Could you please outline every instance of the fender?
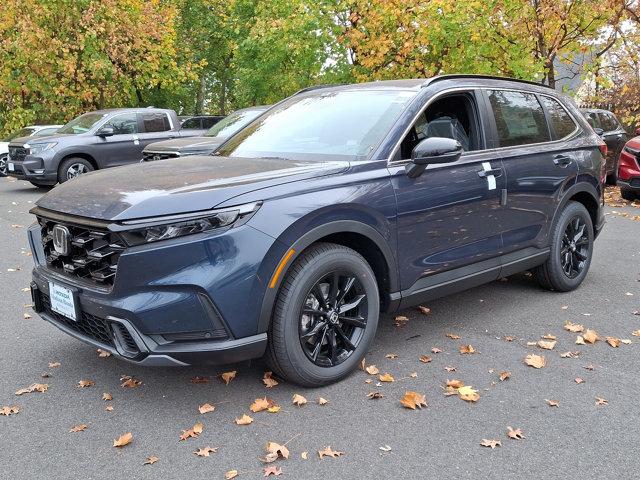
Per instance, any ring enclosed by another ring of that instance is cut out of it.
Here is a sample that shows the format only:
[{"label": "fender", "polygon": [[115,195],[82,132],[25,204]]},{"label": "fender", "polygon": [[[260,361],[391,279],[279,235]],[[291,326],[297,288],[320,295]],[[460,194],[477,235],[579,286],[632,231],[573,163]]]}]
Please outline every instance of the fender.
[{"label": "fender", "polygon": [[329,235],[339,233],[358,233],[373,241],[382,253],[388,266],[389,276],[389,296],[387,300],[390,311],[396,310],[400,300],[398,271],[395,256],[383,236],[374,228],[363,223],[351,220],[340,220],[321,225],[307,232],[286,249],[279,260],[279,264],[285,259],[288,252],[292,249],[296,252],[287,259],[283,268],[273,288],[266,286],[261,308],[257,332],[262,333],[267,331],[270,322],[273,309],[280,286],[290,267],[304,250],[313,243]]},{"label": "fender", "polygon": [[600,195],[598,189],[590,182],[584,181],[580,181],[580,174],[577,182],[565,191],[554,212],[552,225],[554,224],[558,216],[573,196],[579,193],[585,193],[589,195],[598,206],[598,223],[594,222],[594,233],[596,236],[604,221],[601,214],[602,210],[600,203]]},{"label": "fender", "polygon": [[86,150],[78,146],[71,146],[73,147],[68,147],[56,153],[51,163],[52,166],[55,165],[55,171],[57,172],[61,162],[64,158],[76,156],[82,158],[87,158],[91,160],[88,160],[98,166],[98,169],[101,169],[102,167],[93,155],[89,154]]}]

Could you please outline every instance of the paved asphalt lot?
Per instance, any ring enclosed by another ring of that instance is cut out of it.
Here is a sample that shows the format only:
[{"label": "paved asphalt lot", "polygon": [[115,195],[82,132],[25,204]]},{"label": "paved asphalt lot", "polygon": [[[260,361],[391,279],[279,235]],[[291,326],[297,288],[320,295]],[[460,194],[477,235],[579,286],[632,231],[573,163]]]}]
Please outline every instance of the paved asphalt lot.
[{"label": "paved asphalt lot", "polygon": [[[242,478],[261,478],[263,466],[257,457],[263,455],[266,441],[289,442],[290,459],[276,461],[286,479],[364,478],[638,478],[640,338],[631,334],[640,328],[640,282],[640,222],[618,214],[640,215],[640,207],[609,207],[608,224],[598,241],[591,270],[581,289],[566,295],[542,291],[529,276],[520,275],[430,303],[430,316],[412,310],[401,313],[410,319],[403,327],[396,327],[392,316],[384,317],[367,361],[392,374],[397,381],[376,386],[377,379],[359,371],[337,385],[313,390],[282,383],[268,391],[260,381],[265,368],[262,362],[219,368],[152,369],[139,367],[111,358],[99,358],[94,349],[65,335],[36,316],[23,318],[31,298],[21,289],[29,285],[31,263],[24,229],[33,221],[27,211],[43,192],[23,182],[0,179],[1,304],[0,329],[0,406],[19,405],[18,415],[0,416],[0,479],[223,478],[224,472],[235,468]],[[562,330],[565,320],[581,323],[605,336],[632,340],[616,349],[599,340],[595,345],[574,345],[576,334]],[[476,404],[443,395],[443,383],[454,378],[478,388],[481,398]],[[402,408],[398,401],[407,389],[426,394],[428,408],[413,411]],[[280,413],[250,413],[248,406],[265,394],[282,406]],[[552,352],[526,345],[546,334],[557,335],[558,343]],[[545,355],[548,365],[539,371],[523,364],[524,357],[530,353]],[[35,382],[50,384],[47,392],[16,396],[14,392]],[[205,428],[199,437],[179,442],[179,435],[200,420]],[[340,458],[318,459],[317,450],[327,446],[346,453]],[[129,374],[144,383],[138,388],[120,388],[120,376]],[[133,432],[133,443],[118,450],[111,442],[128,431]],[[237,378],[227,386],[215,375],[237,368]],[[205,445],[220,448],[208,458],[197,457],[192,452]],[[525,439],[513,441],[506,436],[507,425],[522,429]],[[238,427],[233,420],[247,412],[255,419],[252,425]],[[493,450],[480,446],[481,439],[500,439],[503,446]],[[290,404],[293,393],[304,395],[310,402],[301,408]],[[472,344],[479,354],[460,355],[459,344]],[[200,415],[197,407],[207,402],[217,405],[214,412]],[[113,411],[106,412],[102,392],[111,392]],[[75,388],[78,380],[93,379],[95,387]],[[82,423],[89,425],[85,432],[70,433],[69,428]],[[193,376],[210,376],[210,383],[192,384]],[[560,358],[560,352],[581,351],[577,358]],[[420,355],[430,354],[434,360],[427,364],[417,361]],[[500,383],[498,372],[511,371],[511,378]],[[385,397],[371,400],[365,394],[378,390]],[[151,454],[160,458],[154,465],[142,465]],[[596,396],[608,399],[608,405],[596,406]],[[550,408],[544,399],[558,400],[559,407]],[[315,403],[320,395],[330,401],[326,406]],[[447,332],[462,336],[459,341],[446,337]],[[49,362],[60,362],[60,368],[48,368]],[[446,372],[445,366],[456,366],[457,372]],[[399,355],[394,359],[384,358],[389,352]],[[50,378],[41,379],[42,372],[50,372]],[[434,346],[443,351],[432,355]]]}]

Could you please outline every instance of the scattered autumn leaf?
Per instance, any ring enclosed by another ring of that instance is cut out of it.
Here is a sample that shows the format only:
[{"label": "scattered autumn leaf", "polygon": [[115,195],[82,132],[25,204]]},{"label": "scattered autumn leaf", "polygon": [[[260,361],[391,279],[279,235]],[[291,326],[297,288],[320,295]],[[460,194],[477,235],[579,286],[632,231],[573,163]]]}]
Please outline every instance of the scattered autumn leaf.
[{"label": "scattered autumn leaf", "polygon": [[105,407],[105,410],[109,412],[113,411],[114,407],[111,405],[109,405]]},{"label": "scattered autumn leaf", "polygon": [[235,419],[235,423],[238,425],[248,425],[252,423],[253,422],[253,418],[246,414],[243,414],[242,417],[238,418]]},{"label": "scattered autumn leaf", "polygon": [[398,358],[398,355],[394,353],[390,353],[385,355],[385,358],[390,359],[394,359]]},{"label": "scattered autumn leaf", "polygon": [[434,354],[441,353],[442,351],[441,349],[437,347],[433,347],[431,350],[432,353]]},{"label": "scattered autumn leaf", "polygon": [[159,457],[155,456],[150,456],[145,460],[144,465],[151,465],[155,463],[159,460]]},{"label": "scattered autumn leaf", "polygon": [[126,388],[136,388],[142,385],[142,381],[136,379],[130,376],[126,375],[125,375],[120,378],[121,383],[121,387]]},{"label": "scattered autumn leaf", "polygon": [[264,374],[264,375],[262,380],[266,387],[267,388],[272,388],[278,385],[278,381],[273,378],[272,376],[272,372],[268,371],[267,370]]},{"label": "scattered autumn leaf", "polygon": [[121,436],[117,439],[113,441],[113,447],[123,447],[131,443],[133,437],[131,432],[127,432]]},{"label": "scattered autumn leaf", "polygon": [[596,397],[596,406],[601,406],[608,405],[608,400],[605,399],[601,397]]},{"label": "scattered autumn leaf", "polygon": [[202,457],[209,457],[211,453],[216,453],[218,449],[218,447],[214,447],[206,446],[208,447],[200,448],[193,453],[196,455]]},{"label": "scattered autumn leaf", "polygon": [[35,383],[27,387],[19,390],[15,392],[15,395],[22,395],[26,393],[38,392],[43,393],[47,391],[49,386],[48,384],[43,384]]},{"label": "scattered autumn leaf", "polygon": [[618,348],[621,343],[621,341],[619,338],[611,337],[607,336],[605,340],[610,346],[614,348]]},{"label": "scattered autumn leaf", "polygon": [[212,412],[215,410],[215,406],[211,404],[207,403],[200,405],[198,408],[200,414],[204,414]]},{"label": "scattered autumn leaf", "polygon": [[378,377],[381,382],[394,382],[394,378],[391,374],[387,373],[383,374],[380,374]]},{"label": "scattered autumn leaf", "polygon": [[48,364],[48,368],[57,368],[61,366],[60,362],[52,362]]},{"label": "scattered autumn leaf", "polygon": [[596,342],[599,338],[597,333],[596,331],[591,329],[588,329],[584,332],[583,337],[585,341],[586,342],[592,344]]},{"label": "scattered autumn leaf", "polygon": [[270,404],[270,403],[265,396],[264,398],[259,398],[255,400],[254,401],[249,407],[252,412],[256,413],[265,410],[269,408]]},{"label": "scattered autumn leaf", "polygon": [[267,412],[272,413],[278,413],[281,409],[282,408],[278,405],[275,405],[275,404],[268,407]]},{"label": "scattered autumn leaf", "polygon": [[0,408],[0,415],[8,416],[14,414],[18,414],[20,411],[20,407],[13,405],[15,406],[4,406]]},{"label": "scattered autumn leaf", "polygon": [[86,424],[80,424],[73,427],[68,431],[71,433],[81,432],[85,430],[86,430],[87,426]]},{"label": "scattered autumn leaf", "polygon": [[97,353],[99,358],[106,358],[111,356],[111,352],[108,351],[103,349],[97,349]]},{"label": "scattered autumn leaf", "polygon": [[550,341],[544,340],[540,340],[537,342],[537,346],[543,349],[549,350],[553,350],[557,342],[554,340]]},{"label": "scattered autumn leaf", "polygon": [[579,377],[575,378],[574,380],[576,384],[581,384],[585,382],[584,379],[583,379]]},{"label": "scattered autumn leaf", "polygon": [[303,396],[298,394],[294,394],[292,398],[292,403],[297,406],[301,406],[307,403],[307,399]]},{"label": "scattered autumn leaf", "polygon": [[550,334],[546,334],[541,337],[541,338],[545,340],[551,340],[549,341],[557,340],[557,337],[554,335]]},{"label": "scattered autumn leaf", "polygon": [[510,425],[506,428],[508,429],[506,433],[509,438],[518,440],[524,438],[523,432],[519,429],[513,429]]},{"label": "scattered autumn leaf", "polygon": [[445,336],[451,339],[456,340],[457,340],[461,338],[459,335],[450,333],[447,333]]},{"label": "scattered autumn leaf", "polygon": [[239,473],[238,472],[237,470],[229,470],[224,474],[224,478],[227,480],[233,479],[233,478],[237,477]]},{"label": "scattered autumn leaf", "polygon": [[634,336],[640,337],[640,329],[638,330],[637,330],[633,332],[632,333],[633,337]]},{"label": "scattered autumn leaf", "polygon": [[307,451],[303,451],[301,454],[301,457],[303,460],[307,460],[308,458],[308,453]]},{"label": "scattered autumn leaf", "polygon": [[221,374],[221,378],[225,383],[227,386],[236,376],[237,371],[228,371],[230,372],[225,372]]},{"label": "scattered autumn leaf", "polygon": [[471,354],[476,353],[476,352],[475,348],[471,345],[470,344],[468,345],[460,345],[459,350],[461,354]]},{"label": "scattered autumn leaf", "polygon": [[483,439],[480,443],[480,445],[485,447],[489,447],[493,449],[497,447],[501,447],[501,440]]},{"label": "scattered autumn leaf", "polygon": [[322,397],[319,397],[318,402],[319,405],[325,405],[330,402],[326,399]]},{"label": "scattered autumn leaf", "polygon": [[432,357],[427,355],[422,355],[419,357],[419,361],[423,363],[429,363],[432,361]]},{"label": "scattered autumn leaf", "polygon": [[504,336],[503,339],[508,342],[511,342],[515,340],[517,338],[514,336]]},{"label": "scattered autumn leaf", "polygon": [[288,459],[290,453],[286,445],[282,445],[275,442],[268,442],[266,446],[266,450],[268,454],[275,454],[279,457],[284,459]]},{"label": "scattered autumn leaf", "polygon": [[448,372],[453,372],[457,371],[457,368],[452,366],[446,366],[444,369]]},{"label": "scattered autumn leaf", "polygon": [[109,401],[113,400],[113,398],[111,394],[107,392],[104,392],[102,395],[102,400],[105,401]]},{"label": "scattered autumn leaf", "polygon": [[401,327],[405,325],[409,320],[409,318],[405,316],[399,315],[394,318],[395,326],[397,327]]},{"label": "scattered autumn leaf", "polygon": [[536,354],[529,354],[525,359],[525,363],[530,366],[534,368],[538,369],[542,368],[546,366],[546,361],[544,356],[534,355]]},{"label": "scattered autumn leaf", "polygon": [[87,388],[95,385],[95,382],[91,380],[80,380],[76,386],[76,388]]},{"label": "scattered autumn leaf", "polygon": [[478,391],[474,389],[470,386],[463,386],[458,388],[457,392],[460,398],[461,399],[468,402],[476,402],[480,397]]},{"label": "scattered autumn leaf", "polygon": [[421,409],[427,406],[427,404],[425,396],[414,391],[406,391],[404,396],[400,399],[400,403],[406,408],[414,410],[417,408]]},{"label": "scattered autumn leaf", "polygon": [[344,452],[332,450],[330,446],[326,446],[323,450],[319,450],[318,452],[320,459],[322,459],[326,456],[333,458],[339,457],[344,454]]},{"label": "scattered autumn leaf", "polygon": [[431,314],[432,310],[428,307],[421,305],[417,307],[419,308],[418,309],[422,314],[427,315]]},{"label": "scattered autumn leaf", "polygon": [[25,312],[24,314],[23,312],[23,318],[26,319],[31,319],[32,317],[31,315]]},{"label": "scattered autumn leaf", "polygon": [[369,392],[367,395],[368,398],[373,399],[380,399],[384,397],[385,396],[381,393],[377,391],[372,391],[374,392]]},{"label": "scattered autumn leaf", "polygon": [[560,357],[563,358],[574,358],[578,356],[579,356],[580,352],[578,351],[568,351],[560,354]]},{"label": "scattered autumn leaf", "polygon": [[202,433],[204,427],[202,423],[198,422],[190,429],[188,430],[183,430],[182,434],[180,436],[180,440],[183,441],[189,438],[193,438],[197,437],[200,433]]},{"label": "scattered autumn leaf", "polygon": [[551,408],[552,407],[559,407],[559,401],[555,400],[553,400],[545,399],[545,400]]},{"label": "scattered autumn leaf", "polygon": [[273,466],[263,467],[263,477],[267,477],[272,475],[277,476],[281,475],[282,471],[280,467],[276,465]]},{"label": "scattered autumn leaf", "polygon": [[574,333],[584,332],[584,326],[580,324],[569,322],[571,321],[566,321],[564,326],[563,328],[568,331]]},{"label": "scattered autumn leaf", "polygon": [[575,341],[575,344],[584,345],[585,345],[585,341],[583,337],[583,336],[578,335]]},{"label": "scattered autumn leaf", "polygon": [[511,372],[507,371],[502,371],[501,373],[500,371],[499,377],[500,381],[504,381],[510,378],[511,376]]},{"label": "scattered autumn leaf", "polygon": [[375,366],[377,365],[370,365],[365,368],[366,373],[367,373],[370,375],[375,375],[379,374],[379,369]]}]

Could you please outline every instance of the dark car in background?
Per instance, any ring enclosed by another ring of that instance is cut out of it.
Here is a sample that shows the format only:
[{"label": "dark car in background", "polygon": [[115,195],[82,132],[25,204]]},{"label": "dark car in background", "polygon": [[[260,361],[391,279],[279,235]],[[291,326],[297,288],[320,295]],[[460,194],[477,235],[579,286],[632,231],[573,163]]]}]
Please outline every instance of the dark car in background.
[{"label": "dark car in background", "polygon": [[89,171],[139,162],[144,148],[148,144],[165,139],[197,135],[200,130],[181,130],[177,115],[173,110],[150,108],[124,108],[103,110],[86,113],[74,119],[59,129],[55,135],[35,138],[20,138],[10,141],[7,168],[8,175],[31,182],[35,186],[46,187],[61,183]]},{"label": "dark car in background", "polygon": [[621,195],[625,200],[632,201],[640,198],[640,135],[628,141],[620,154],[617,179],[617,183],[621,191]]},{"label": "dark car in background", "polygon": [[228,138],[252,121],[269,108],[269,106],[256,106],[235,111],[216,124],[202,136],[169,140],[149,144],[143,151],[143,161],[152,161],[191,155],[208,155],[212,153]]},{"label": "dark car in background", "polygon": [[204,115],[200,116],[193,116],[180,119],[181,123],[181,128],[184,130],[194,129],[197,130],[208,130],[225,117],[223,116]]},{"label": "dark car in background", "polygon": [[607,163],[606,167],[607,179],[607,183],[611,185],[616,185],[619,155],[628,139],[627,132],[617,118],[612,112],[601,109],[582,109],[582,112],[589,123],[601,136],[607,145]]},{"label": "dark car in background", "polygon": [[230,138],[211,156],[192,156],[98,172],[59,186],[38,200],[33,212],[38,221],[27,230],[35,264],[31,285],[34,307],[41,317],[74,337],[143,366],[231,363],[264,355],[274,374],[301,385],[318,386],[339,380],[358,367],[373,342],[380,311],[392,312],[530,269],[545,288],[565,293],[579,287],[587,274],[593,254],[593,243],[604,224],[602,172],[604,144],[569,98],[539,84],[481,76],[455,75],[423,79],[308,88],[277,104]]}]

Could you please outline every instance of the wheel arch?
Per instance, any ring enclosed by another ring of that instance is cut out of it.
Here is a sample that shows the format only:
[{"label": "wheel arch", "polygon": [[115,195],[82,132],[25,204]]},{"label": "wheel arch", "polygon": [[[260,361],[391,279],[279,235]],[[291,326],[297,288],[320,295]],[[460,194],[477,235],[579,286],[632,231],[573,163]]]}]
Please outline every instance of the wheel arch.
[{"label": "wheel arch", "polygon": [[81,158],[88,161],[93,167],[95,171],[100,168],[95,158],[88,154],[84,152],[75,152],[73,153],[65,153],[60,159],[58,163],[58,172],[63,162],[71,158]]},{"label": "wheel arch", "polygon": [[578,183],[574,185],[566,191],[554,214],[554,223],[567,204],[571,201],[575,201],[582,204],[587,210],[591,218],[594,230],[594,234],[598,224],[600,207],[599,194],[595,187],[591,183]]},{"label": "wheel arch", "polygon": [[273,274],[276,278],[271,278],[264,295],[258,324],[258,333],[267,331],[271,318],[273,308],[283,280],[296,259],[308,248],[312,245],[321,242],[333,243],[349,247],[364,257],[374,272],[380,293],[382,311],[396,310],[400,298],[397,266],[394,253],[381,233],[372,227],[361,222],[349,220],[339,220],[316,227],[306,233],[296,240],[284,253],[278,264],[283,268],[278,268]]}]

